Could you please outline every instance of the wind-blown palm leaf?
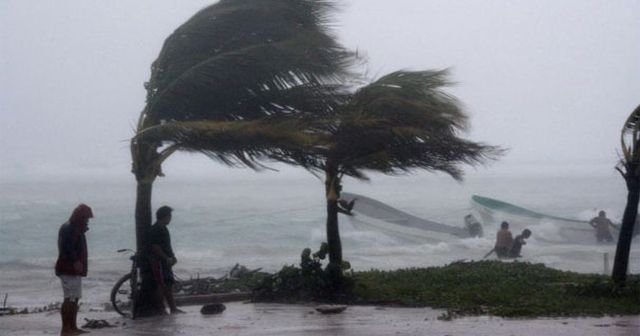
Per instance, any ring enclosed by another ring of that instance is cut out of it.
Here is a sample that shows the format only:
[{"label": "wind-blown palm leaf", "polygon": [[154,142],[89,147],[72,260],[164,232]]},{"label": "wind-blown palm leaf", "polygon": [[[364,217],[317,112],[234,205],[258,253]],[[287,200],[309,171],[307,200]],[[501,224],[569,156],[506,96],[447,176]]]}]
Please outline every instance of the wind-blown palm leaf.
[{"label": "wind-blown palm leaf", "polygon": [[[459,180],[462,174],[459,164],[476,165],[497,157],[505,151],[500,148],[470,141],[460,138],[459,134],[467,129],[467,117],[457,100],[443,91],[443,87],[451,84],[447,79],[448,71],[400,71],[387,75],[355,92],[348,103],[341,107],[338,112],[338,121],[328,122],[319,127],[320,132],[331,134],[332,144],[327,148],[317,148],[325,158],[333,164],[339,164],[341,173],[357,178],[366,179],[365,170],[377,171],[388,174],[399,174],[415,169],[444,172]],[[315,161],[314,168],[320,170],[326,168],[326,162]]]},{"label": "wind-blown palm leaf", "polygon": [[147,85],[147,111],[149,124],[157,124],[161,120],[236,120],[258,118],[268,115],[301,112],[324,113],[333,109],[341,94],[340,84],[348,74],[348,67],[353,60],[353,55],[337,44],[326,28],[328,11],[333,7],[331,1],[293,0],[223,0],[217,4],[203,9],[178,29],[167,39],[160,55],[153,65],[151,79]]},{"label": "wind-blown palm leaf", "polygon": [[640,140],[639,136],[640,130],[640,106],[638,106],[629,116],[623,126],[621,133],[621,147],[623,152],[624,160],[627,162],[640,162]]},{"label": "wind-blown palm leaf", "polygon": [[173,151],[177,150],[202,153],[212,158],[231,166],[247,166],[258,170],[262,166],[255,163],[260,159],[267,159],[284,161],[289,157],[302,157],[306,151],[321,144],[326,140],[315,135],[304,131],[304,123],[299,119],[290,118],[281,120],[266,119],[245,121],[200,121],[170,122],[148,128],[136,135],[135,139],[139,141],[152,142],[161,142]]},{"label": "wind-blown palm leaf", "polygon": [[[328,31],[329,12],[334,8],[333,2],[326,0],[223,0],[203,9],[186,22],[167,38],[160,54],[152,66],[151,78],[145,86],[147,90],[147,104],[138,124],[138,134],[147,133],[144,137],[136,136],[132,140],[133,170],[137,176],[144,176],[145,167],[158,167],[157,159],[166,157],[168,152],[155,153],[166,141],[175,143],[171,150],[200,151],[226,164],[258,168],[257,158],[268,158],[301,165],[314,164],[318,159],[288,145],[276,150],[283,143],[274,137],[262,137],[260,145],[250,142],[259,138],[250,134],[242,141],[238,133],[233,142],[211,135],[198,124],[176,124],[174,128],[170,123],[216,121],[247,121],[279,116],[301,118],[312,116],[329,116],[348,99],[345,88],[346,79],[355,77],[349,68],[355,60],[354,54],[343,48]],[[179,139],[172,137],[162,139],[157,129],[149,136],[148,129],[159,126],[164,130],[181,130]],[[235,150],[230,149],[235,142]]]},{"label": "wind-blown palm leaf", "polygon": [[398,71],[387,75],[357,91],[347,109],[353,115],[359,116],[361,113],[364,118],[380,116],[395,124],[415,125],[420,127],[442,131],[464,130],[467,126],[467,117],[462,111],[456,98],[444,92],[442,88],[452,84],[447,78],[448,70],[441,71]]}]

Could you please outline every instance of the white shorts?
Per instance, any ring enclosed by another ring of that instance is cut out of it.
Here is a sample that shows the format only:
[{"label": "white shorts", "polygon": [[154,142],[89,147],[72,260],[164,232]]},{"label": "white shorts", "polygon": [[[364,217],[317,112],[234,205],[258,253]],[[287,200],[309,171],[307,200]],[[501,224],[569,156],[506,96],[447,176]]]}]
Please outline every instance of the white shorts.
[{"label": "white shorts", "polygon": [[82,277],[78,276],[60,275],[59,277],[61,280],[64,298],[66,299],[75,300],[80,299],[82,295]]}]

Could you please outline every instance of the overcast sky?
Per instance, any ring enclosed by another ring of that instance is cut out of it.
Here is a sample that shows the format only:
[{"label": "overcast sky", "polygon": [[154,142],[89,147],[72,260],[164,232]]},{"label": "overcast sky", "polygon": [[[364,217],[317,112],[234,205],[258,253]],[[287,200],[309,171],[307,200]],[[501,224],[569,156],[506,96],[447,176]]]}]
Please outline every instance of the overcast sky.
[{"label": "overcast sky", "polygon": [[[611,168],[618,157],[619,131],[628,114],[640,103],[640,0],[595,0],[506,1],[348,0],[336,16],[335,32],[346,46],[369,56],[369,75],[375,77],[399,69],[450,69],[457,86],[450,90],[464,103],[471,118],[471,139],[510,148],[509,154],[499,163],[486,169],[523,165],[568,164]],[[0,0],[0,181],[22,176],[50,176],[84,174],[129,176],[128,142],[145,99],[143,84],[149,78],[150,66],[168,35],[198,10],[214,2],[198,0],[91,1],[87,0]],[[215,164],[183,155],[170,159],[168,165],[177,171],[203,167],[216,171]]]}]

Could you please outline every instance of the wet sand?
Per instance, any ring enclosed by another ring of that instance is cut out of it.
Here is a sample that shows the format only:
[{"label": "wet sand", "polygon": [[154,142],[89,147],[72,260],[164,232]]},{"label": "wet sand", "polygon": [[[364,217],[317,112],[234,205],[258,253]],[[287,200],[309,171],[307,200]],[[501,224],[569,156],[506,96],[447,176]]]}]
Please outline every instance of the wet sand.
[{"label": "wet sand", "polygon": [[[364,336],[387,335],[468,335],[509,336],[514,335],[531,336],[550,335],[585,336],[596,335],[635,336],[640,335],[640,316],[630,316],[590,318],[534,319],[506,319],[484,316],[462,318],[444,322],[436,318],[444,311],[426,308],[397,308],[366,306],[349,306],[342,314],[324,315],[316,312],[313,305],[251,304],[234,302],[225,304],[227,308],[222,314],[206,316],[199,314],[200,306],[182,307],[188,313],[178,315],[132,321],[119,317],[112,312],[80,311],[79,322],[84,322],[84,318],[106,320],[117,327],[91,330],[90,335],[151,335],[158,336],[181,335],[319,335],[360,335]],[[58,335],[60,325],[58,312],[42,313],[0,317],[0,335],[13,336],[36,335]]]}]

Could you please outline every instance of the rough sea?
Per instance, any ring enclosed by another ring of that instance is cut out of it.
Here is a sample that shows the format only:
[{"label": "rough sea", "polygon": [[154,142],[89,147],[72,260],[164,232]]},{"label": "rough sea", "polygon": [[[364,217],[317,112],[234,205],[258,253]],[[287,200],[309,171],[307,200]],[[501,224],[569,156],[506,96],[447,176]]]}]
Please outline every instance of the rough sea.
[{"label": "rough sea", "polygon": [[[307,173],[260,173],[222,174],[205,178],[171,177],[158,179],[154,185],[153,208],[168,204],[174,208],[173,220],[169,227],[178,260],[175,271],[179,278],[223,276],[237,263],[252,269],[261,268],[266,271],[278,271],[283,265],[297,264],[302,250],[307,247],[316,250],[325,239],[325,217],[324,182]],[[107,302],[111,287],[129,268],[128,256],[117,253],[117,249],[135,247],[134,222],[135,184],[132,178],[62,181],[6,181],[0,183],[0,297],[7,295],[7,307],[37,307],[62,300],[60,285],[52,270],[57,253],[56,240],[59,226],[68,219],[72,209],[81,202],[91,205],[95,214],[87,234],[89,249],[89,274],[85,281],[83,303],[98,306]],[[491,197],[547,214],[588,220],[603,208],[615,223],[620,223],[626,200],[626,189],[621,178],[611,169],[603,171],[561,174],[563,172],[494,174],[468,173],[463,183],[445,176],[425,173],[396,177],[374,175],[369,183],[347,179],[343,180],[344,190],[374,198],[413,215],[446,224],[463,227],[463,216],[472,211],[470,200],[473,194]],[[340,225],[344,259],[350,262],[354,270],[387,269],[444,265],[459,260],[480,260],[493,246],[496,226],[486,225],[484,238],[450,239],[427,243],[390,235],[380,231],[354,226],[351,218],[340,215]],[[523,250],[523,261],[545,264],[550,267],[571,271],[601,273],[605,271],[603,255],[608,252],[611,267],[615,250],[614,244],[551,244],[535,240],[535,233]],[[640,271],[640,248],[634,240],[630,265],[632,274]]]}]

